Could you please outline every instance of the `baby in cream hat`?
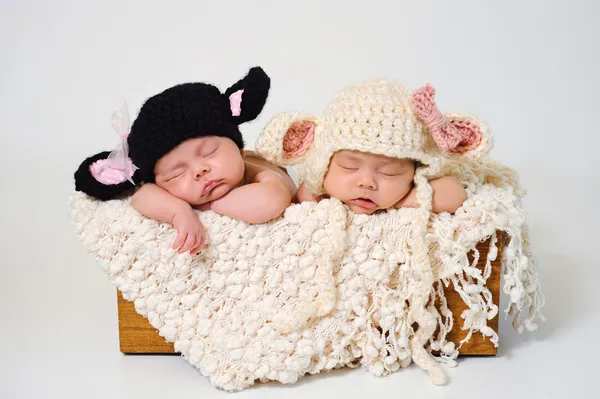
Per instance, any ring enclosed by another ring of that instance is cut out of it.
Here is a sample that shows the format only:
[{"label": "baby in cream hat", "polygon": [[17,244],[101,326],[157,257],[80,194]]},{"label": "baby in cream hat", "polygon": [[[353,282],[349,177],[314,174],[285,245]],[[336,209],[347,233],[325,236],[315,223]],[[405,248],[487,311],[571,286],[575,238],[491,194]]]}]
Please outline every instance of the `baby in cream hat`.
[{"label": "baby in cream hat", "polygon": [[388,79],[377,79],[350,86],[338,93],[327,107],[323,117],[293,113],[282,113],[269,122],[257,142],[257,151],[270,161],[282,166],[292,165],[296,167],[300,187],[297,195],[299,201],[316,201],[331,196],[342,201],[355,213],[371,214],[384,209],[421,206],[434,212],[454,212],[468,198],[462,185],[454,176],[437,177],[443,160],[460,154],[475,158],[488,151],[490,142],[485,124],[470,115],[441,114],[434,102],[434,89],[428,85],[414,92],[402,85]]}]

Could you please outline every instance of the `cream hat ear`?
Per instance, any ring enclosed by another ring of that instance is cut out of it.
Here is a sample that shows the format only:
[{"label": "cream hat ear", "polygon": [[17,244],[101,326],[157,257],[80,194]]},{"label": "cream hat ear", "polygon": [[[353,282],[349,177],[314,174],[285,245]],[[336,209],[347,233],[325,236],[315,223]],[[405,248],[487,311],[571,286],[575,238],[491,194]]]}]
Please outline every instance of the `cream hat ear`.
[{"label": "cream hat ear", "polygon": [[318,117],[313,115],[290,112],[286,112],[277,115],[266,125],[257,140],[256,145],[256,151],[267,160],[280,166],[294,165],[304,160],[314,147],[316,128],[320,122]]},{"label": "cream hat ear", "polygon": [[412,105],[415,113],[421,120],[431,135],[437,146],[442,150],[450,154],[461,154],[467,157],[477,159],[488,153],[491,149],[492,145],[491,135],[486,124],[480,120],[468,114],[452,113],[442,114],[436,105],[434,100],[435,90],[432,86],[427,85],[422,88],[417,90],[413,93]]},{"label": "cream hat ear", "polygon": [[446,113],[444,116],[450,125],[454,127],[459,133],[460,141],[456,147],[449,151],[453,154],[458,155],[473,159],[480,159],[489,153],[493,146],[493,141],[490,129],[486,123],[472,115],[464,113]]}]

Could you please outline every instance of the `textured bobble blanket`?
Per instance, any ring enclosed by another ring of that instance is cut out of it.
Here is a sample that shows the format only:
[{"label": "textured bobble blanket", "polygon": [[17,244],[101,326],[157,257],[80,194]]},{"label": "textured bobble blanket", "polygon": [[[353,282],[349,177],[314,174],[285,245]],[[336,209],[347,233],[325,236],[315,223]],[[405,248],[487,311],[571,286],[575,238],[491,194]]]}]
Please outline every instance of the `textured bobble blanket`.
[{"label": "textured bobble blanket", "polygon": [[[448,163],[442,173],[457,175],[467,188],[469,199],[455,214],[431,215],[426,230],[416,221],[420,209],[400,209],[370,216],[354,214],[336,199],[290,206],[282,217],[267,224],[251,225],[209,212],[198,213],[208,232],[208,248],[199,255],[177,255],[170,247],[177,234],[172,227],[143,217],[131,208],[127,199],[99,202],[79,192],[71,197],[72,219],[81,241],[106,272],[109,279],[166,340],[217,387],[226,390],[241,390],[259,381],[294,382],[307,373],[317,373],[339,367],[361,365],[377,375],[386,375],[414,362],[428,372],[435,384],[443,384],[446,378],[440,363],[453,361],[460,349],[446,340],[446,333],[458,322],[471,333],[482,333],[498,344],[496,332],[486,325],[498,312],[486,287],[491,262],[497,255],[497,231],[506,239],[502,262],[503,289],[509,300],[504,313],[513,317],[516,330],[535,330],[544,301],[539,285],[537,267],[531,255],[521,195],[514,172],[497,164]],[[451,284],[469,307],[460,320],[453,320],[444,300],[441,284]],[[474,267],[478,259],[470,261],[466,254],[474,250],[477,243],[492,236],[485,272]],[[442,304],[441,311],[432,306],[436,300]],[[435,359],[430,350],[441,352]]]}]

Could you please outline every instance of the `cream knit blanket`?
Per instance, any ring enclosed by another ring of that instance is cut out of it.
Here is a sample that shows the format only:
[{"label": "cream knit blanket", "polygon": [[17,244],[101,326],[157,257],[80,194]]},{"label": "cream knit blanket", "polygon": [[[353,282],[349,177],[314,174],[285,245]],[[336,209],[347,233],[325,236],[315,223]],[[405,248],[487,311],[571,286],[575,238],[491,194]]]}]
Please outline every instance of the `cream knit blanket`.
[{"label": "cream knit blanket", "polygon": [[[282,217],[264,225],[250,225],[207,211],[198,214],[208,232],[208,248],[198,255],[178,255],[170,247],[177,234],[172,227],[143,217],[131,208],[127,199],[101,202],[78,192],[71,197],[72,218],[79,238],[105,271],[109,279],[166,340],[217,387],[226,390],[241,390],[259,381],[274,380],[291,384],[307,373],[317,373],[339,367],[361,365],[378,376],[393,372],[414,362],[428,371],[436,384],[444,384],[446,377],[439,363],[452,362],[459,350],[445,338],[455,321],[473,333],[482,333],[498,343],[498,336],[487,324],[498,312],[485,285],[493,259],[497,256],[496,231],[506,232],[502,263],[503,289],[509,300],[505,312],[513,317],[516,330],[535,330],[544,301],[538,282],[537,267],[531,254],[520,192],[513,172],[499,165],[447,163],[443,173],[456,175],[466,184],[469,200],[454,214],[431,215],[426,232],[417,222],[420,209],[400,209],[370,216],[354,214],[336,199],[290,206]],[[452,284],[469,307],[461,320],[453,320],[448,308],[435,309],[432,298],[444,303],[442,284]],[[482,274],[466,256],[479,242],[492,236],[486,269]],[[441,350],[440,358],[431,357],[430,350]]]}]

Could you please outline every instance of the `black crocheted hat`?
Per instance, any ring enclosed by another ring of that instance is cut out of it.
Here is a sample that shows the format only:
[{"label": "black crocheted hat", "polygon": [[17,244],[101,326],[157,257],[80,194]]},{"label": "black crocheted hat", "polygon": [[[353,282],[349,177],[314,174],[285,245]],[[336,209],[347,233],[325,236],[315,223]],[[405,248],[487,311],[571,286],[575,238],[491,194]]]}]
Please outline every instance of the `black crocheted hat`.
[{"label": "black crocheted hat", "polygon": [[246,76],[222,93],[215,86],[205,83],[185,83],[170,88],[150,98],[144,103],[127,136],[129,162],[123,158],[120,166],[109,165],[109,151],[100,153],[86,159],[75,173],[75,189],[102,200],[109,200],[143,182],[154,182],[154,167],[157,161],[185,140],[207,136],[217,136],[231,138],[241,150],[245,145],[238,127],[239,124],[255,119],[261,112],[266,102],[270,86],[270,79],[260,67],[253,67]]}]

